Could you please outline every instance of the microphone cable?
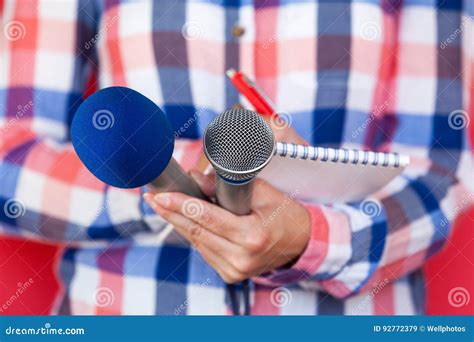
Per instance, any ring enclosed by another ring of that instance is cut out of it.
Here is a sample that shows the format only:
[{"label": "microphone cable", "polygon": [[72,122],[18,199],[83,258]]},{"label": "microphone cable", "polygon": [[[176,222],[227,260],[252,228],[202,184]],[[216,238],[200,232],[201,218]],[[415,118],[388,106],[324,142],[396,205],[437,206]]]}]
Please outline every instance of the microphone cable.
[{"label": "microphone cable", "polygon": [[[230,302],[233,315],[237,316],[241,316],[240,308],[240,304],[241,300],[238,297],[238,292],[235,284],[227,284],[227,288],[229,295]],[[250,287],[249,280],[247,279],[242,282],[242,294],[244,306],[244,316],[250,315]]]},{"label": "microphone cable", "polygon": [[226,287],[228,291],[230,301],[232,312],[234,316],[239,316],[240,314],[240,304],[237,295],[235,284],[226,284]]},{"label": "microphone cable", "polygon": [[243,291],[244,309],[244,315],[246,316],[250,315],[250,284],[248,279],[247,279],[242,282],[243,287]]}]

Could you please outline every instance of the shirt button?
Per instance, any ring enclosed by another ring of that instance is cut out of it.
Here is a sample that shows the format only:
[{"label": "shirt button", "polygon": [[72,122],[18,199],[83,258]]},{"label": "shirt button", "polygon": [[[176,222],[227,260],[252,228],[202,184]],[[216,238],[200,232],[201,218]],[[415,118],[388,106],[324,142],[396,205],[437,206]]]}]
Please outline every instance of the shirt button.
[{"label": "shirt button", "polygon": [[232,29],[232,35],[237,38],[239,38],[243,36],[245,32],[245,30],[242,26],[238,25],[234,25]]}]

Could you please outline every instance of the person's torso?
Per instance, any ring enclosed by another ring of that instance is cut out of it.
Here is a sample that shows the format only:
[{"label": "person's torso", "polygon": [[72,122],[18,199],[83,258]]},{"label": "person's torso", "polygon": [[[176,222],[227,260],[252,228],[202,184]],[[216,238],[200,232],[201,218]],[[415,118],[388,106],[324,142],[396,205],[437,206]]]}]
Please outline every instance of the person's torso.
[{"label": "person's torso", "polygon": [[[46,0],[30,11],[42,11],[51,17],[38,27],[36,63],[27,63],[20,48],[8,63],[13,71],[15,64],[23,63],[21,75],[11,75],[19,103],[9,103],[5,98],[5,91],[0,92],[2,121],[9,121],[34,98],[34,106],[20,115],[22,120],[31,120],[33,130],[60,140],[68,140],[70,123],[88,82],[86,75],[91,68],[97,70],[97,88],[118,85],[130,87],[143,93],[163,108],[176,130],[187,125],[180,138],[198,139],[214,116],[241,101],[247,106],[225,76],[225,71],[231,68],[243,71],[260,85],[275,103],[279,112],[291,113],[291,126],[311,144],[378,149],[394,143],[399,149],[423,146],[431,133],[431,126],[424,123],[435,110],[433,90],[424,86],[431,69],[421,67],[413,57],[416,53],[423,60],[423,49],[408,45],[400,49],[398,42],[405,32],[399,30],[400,21],[417,32],[424,30],[417,26],[417,8],[408,9],[401,20],[396,1],[384,1],[385,7],[374,1],[284,1],[278,4],[273,1],[232,1],[225,5],[218,1],[160,1],[59,2],[53,11]],[[135,241],[125,247],[72,249],[66,253],[61,269],[63,278],[75,303],[69,308],[72,313],[96,313],[102,307],[105,313],[177,314],[228,313],[223,282],[192,248],[184,245],[157,248],[152,242]],[[419,273],[384,285],[374,293],[364,293],[346,300],[337,300],[316,289],[304,289],[298,285],[275,289],[252,284],[253,314],[284,314],[407,314],[420,313],[423,307]],[[386,312],[377,301],[385,302],[385,297],[395,298]],[[393,76],[401,68],[409,75],[405,80]],[[103,294],[110,305],[101,307],[99,296]],[[446,101],[461,101],[454,97]]]}]

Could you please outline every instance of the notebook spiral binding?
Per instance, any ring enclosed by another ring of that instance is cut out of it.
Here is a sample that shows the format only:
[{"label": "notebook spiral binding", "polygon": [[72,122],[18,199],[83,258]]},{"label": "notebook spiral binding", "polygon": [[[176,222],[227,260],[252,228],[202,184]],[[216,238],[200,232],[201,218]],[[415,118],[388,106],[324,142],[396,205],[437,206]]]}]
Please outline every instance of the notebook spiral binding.
[{"label": "notebook spiral binding", "polygon": [[390,153],[366,151],[351,149],[337,149],[300,145],[292,143],[278,142],[274,154],[282,157],[299,158],[305,160],[351,164],[390,167],[405,167],[409,162],[409,157],[401,155],[397,153]]}]

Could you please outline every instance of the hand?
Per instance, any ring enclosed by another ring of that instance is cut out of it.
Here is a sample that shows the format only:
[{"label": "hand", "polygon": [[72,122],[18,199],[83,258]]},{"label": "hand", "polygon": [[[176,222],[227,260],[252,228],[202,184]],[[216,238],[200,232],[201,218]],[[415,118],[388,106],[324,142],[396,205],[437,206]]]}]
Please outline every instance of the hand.
[{"label": "hand", "polygon": [[[219,274],[226,283],[235,283],[292,263],[302,254],[309,240],[310,234],[310,219],[307,210],[292,197],[280,192],[264,181],[257,179],[251,201],[251,214],[244,216],[237,216],[213,204],[179,193],[144,194],[144,198],[155,211],[175,227],[176,231],[193,244],[203,257]],[[205,194],[211,197],[214,195],[214,178],[195,171],[192,174]]]}]

